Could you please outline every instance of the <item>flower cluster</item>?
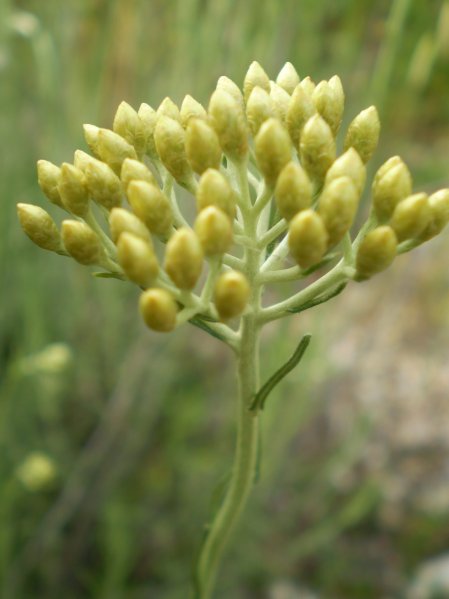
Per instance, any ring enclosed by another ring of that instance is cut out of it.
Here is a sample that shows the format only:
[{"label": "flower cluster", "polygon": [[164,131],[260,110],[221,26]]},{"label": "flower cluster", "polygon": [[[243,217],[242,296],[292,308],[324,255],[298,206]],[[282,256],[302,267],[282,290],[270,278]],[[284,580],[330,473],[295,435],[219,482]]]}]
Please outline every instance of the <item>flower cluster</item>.
[{"label": "flower cluster", "polygon": [[[180,108],[168,97],[155,110],[145,103],[137,111],[123,101],[115,114],[112,130],[84,125],[85,138],[92,154],[77,149],[73,162],[57,166],[43,159],[38,162],[39,185],[49,201],[71,214],[59,229],[48,213],[40,207],[19,203],[19,218],[25,233],[40,247],[73,258],[81,264],[99,266],[112,276],[129,280],[141,287],[140,310],[147,325],[156,331],[169,331],[188,320],[219,336],[232,335],[226,321],[252,310],[264,322],[301,309],[308,303],[322,301],[350,279],[363,280],[387,268],[398,255],[437,235],[449,220],[449,189],[431,194],[413,192],[410,171],[399,156],[392,157],[379,168],[372,183],[370,214],[353,241],[350,234],[365,186],[366,165],[377,146],[381,123],[374,105],[362,111],[352,121],[342,139],[342,152],[337,156],[337,138],[342,120],[345,97],[339,76],[316,84],[308,77],[301,80],[292,64],[286,62],[274,83],[256,61],[246,72],[242,90],[227,77],[220,77],[206,109],[191,96],[185,96]],[[333,269],[293,297],[268,308],[261,307],[261,288],[272,282],[301,279],[334,261]],[[182,188],[195,198],[196,218],[191,226],[181,211],[177,196]],[[297,266],[284,267],[290,253]]]}]

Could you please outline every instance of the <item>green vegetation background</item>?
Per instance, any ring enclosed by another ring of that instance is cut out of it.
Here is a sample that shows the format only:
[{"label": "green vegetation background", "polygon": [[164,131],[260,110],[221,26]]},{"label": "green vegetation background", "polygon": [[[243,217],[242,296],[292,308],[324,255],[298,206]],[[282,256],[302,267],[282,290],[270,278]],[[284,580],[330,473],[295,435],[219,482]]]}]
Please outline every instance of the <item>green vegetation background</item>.
[{"label": "green vegetation background", "polygon": [[[44,0],[0,0],[0,120],[1,148],[0,207],[0,597],[7,599],[37,598],[166,599],[185,597],[191,559],[208,512],[211,491],[229,468],[233,443],[233,371],[229,353],[216,342],[187,327],[165,338],[143,328],[136,309],[136,291],[116,281],[98,280],[76,264],[34,248],[17,227],[15,202],[46,203],[36,183],[35,160],[71,161],[74,148],[83,147],[82,122],[108,126],[121,99],[137,107],[142,100],[156,107],[167,94],[179,103],[187,92],[206,104],[217,78],[224,73],[240,83],[250,62],[256,58],[273,78],[286,60],[292,61],[300,74],[319,80],[339,73],[347,91],[346,121],[371,103],[378,105],[383,121],[382,140],[375,159],[377,164],[399,152],[414,171],[417,186],[427,190],[449,184],[449,7],[440,1],[298,0]],[[359,372],[370,371],[362,350],[373,336],[375,310],[388,315],[388,304],[414,305],[421,325],[412,341],[419,352],[431,344],[434,355],[448,354],[448,239],[401,260],[392,272],[361,291],[357,289],[290,326],[279,324],[265,336],[264,372],[276,367],[291,351],[305,327],[314,334],[313,346],[301,369],[284,384],[267,409],[262,477],[220,580],[217,598],[273,598],[279,580],[314,589],[326,598],[399,596],[421,560],[448,549],[447,514],[404,507],[398,525],[386,526],[384,480],[365,467],[366,443],[373,431],[369,409],[360,409],[346,427],[337,427],[332,419],[351,393],[332,357],[354,327],[360,338],[350,372],[357,389]],[[55,467],[54,479],[34,490],[23,478],[23,465],[36,451],[45,455]],[[388,353],[392,338],[381,335],[378,352],[400,361],[410,322],[399,309],[395,323],[401,331],[399,352]],[[384,401],[394,400],[394,391],[385,386]],[[447,382],[427,397],[449,389]]]}]

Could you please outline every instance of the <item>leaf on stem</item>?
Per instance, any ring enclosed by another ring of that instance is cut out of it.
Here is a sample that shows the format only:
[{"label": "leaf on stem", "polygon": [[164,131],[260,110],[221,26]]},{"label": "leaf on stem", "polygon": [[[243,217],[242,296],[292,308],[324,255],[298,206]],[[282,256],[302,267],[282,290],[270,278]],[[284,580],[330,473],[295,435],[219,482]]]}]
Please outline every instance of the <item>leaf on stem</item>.
[{"label": "leaf on stem", "polygon": [[340,294],[343,291],[347,284],[347,282],[343,282],[328,293],[320,296],[309,301],[297,307],[288,309],[287,311],[293,313],[298,313],[326,302]]}]

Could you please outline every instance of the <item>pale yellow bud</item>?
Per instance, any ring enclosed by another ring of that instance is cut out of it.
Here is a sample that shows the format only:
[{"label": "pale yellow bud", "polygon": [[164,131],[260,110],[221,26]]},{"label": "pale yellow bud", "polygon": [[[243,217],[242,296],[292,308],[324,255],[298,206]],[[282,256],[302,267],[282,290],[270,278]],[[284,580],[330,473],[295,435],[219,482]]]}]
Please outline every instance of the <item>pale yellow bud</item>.
[{"label": "pale yellow bud", "polygon": [[191,118],[187,126],[186,131],[185,146],[187,158],[192,168],[196,173],[201,174],[209,168],[218,169],[221,162],[222,152],[216,132],[208,123],[201,119],[197,118]]},{"label": "pale yellow bud", "polygon": [[89,193],[95,202],[109,210],[116,206],[120,206],[122,202],[122,186],[119,178],[107,164],[97,160],[92,160],[87,165],[85,169],[85,175],[87,186]]},{"label": "pale yellow bud", "polygon": [[431,217],[431,209],[429,205],[427,193],[416,193],[406,198],[399,203],[394,210],[393,215],[389,224],[393,229],[399,242],[409,239],[418,238],[422,232],[426,229],[429,224]]},{"label": "pale yellow bud", "polygon": [[356,258],[356,267],[357,273],[356,278],[359,280],[364,280],[388,268],[396,256],[397,250],[397,239],[395,233],[391,227],[387,226],[381,226],[368,233],[361,243],[358,250]]},{"label": "pale yellow bud", "polygon": [[203,265],[203,249],[197,236],[194,231],[186,227],[180,227],[169,240],[166,247],[165,260],[164,267],[168,275],[179,289],[190,290],[194,288],[200,276]]},{"label": "pale yellow bud", "polygon": [[169,200],[163,192],[157,187],[144,181],[131,181],[127,190],[127,195],[134,212],[139,219],[144,222],[148,229],[153,233],[160,236],[166,236],[171,228],[173,221],[173,212]]},{"label": "pale yellow bud", "polygon": [[148,155],[153,159],[157,157],[157,152],[154,140],[154,132],[158,116],[155,110],[148,105],[149,104],[142,103],[139,108],[138,115],[140,122],[139,129],[139,133],[142,137],[141,145],[142,147],[142,151]]},{"label": "pale yellow bud", "polygon": [[86,224],[82,222],[73,220],[64,220],[62,224],[62,239],[67,252],[78,262],[84,265],[100,264],[104,256],[104,251],[100,240],[96,233]]},{"label": "pale yellow bud", "polygon": [[401,162],[387,170],[384,175],[374,180],[372,190],[373,200],[373,206],[378,220],[382,222],[390,218],[395,208],[400,201],[411,194],[412,190],[412,181],[410,173],[405,164]]},{"label": "pale yellow bud", "polygon": [[290,139],[287,131],[278,119],[271,118],[263,123],[255,139],[255,152],[258,164],[267,184],[271,187],[275,185],[280,172],[291,159],[292,148]]},{"label": "pale yellow bud", "polygon": [[159,270],[158,262],[151,245],[141,237],[128,232],[123,232],[120,236],[117,244],[118,260],[126,275],[131,281],[144,288],[152,285],[157,277]]},{"label": "pale yellow bud", "polygon": [[144,240],[147,244],[151,244],[151,236],[146,226],[136,215],[125,209],[121,208],[113,208],[110,213],[109,218],[109,226],[112,239],[116,244],[123,232],[129,233]]},{"label": "pale yellow bud", "polygon": [[333,180],[328,184],[326,184],[319,200],[319,213],[323,221],[329,236],[328,243],[328,247],[332,247],[340,241],[349,230],[354,220],[357,211],[359,195],[351,179],[347,175]]},{"label": "pale yellow bud", "polygon": [[240,106],[243,106],[244,102],[242,93],[240,89],[236,83],[229,78],[225,76],[221,76],[218,80],[217,84],[216,89],[224,91],[230,95]]},{"label": "pale yellow bud", "polygon": [[240,315],[244,310],[248,302],[250,295],[250,286],[245,276],[240,271],[227,271],[219,276],[216,282],[214,292],[214,303],[221,319],[226,320]]},{"label": "pale yellow bud", "polygon": [[162,289],[157,288],[145,291],[140,297],[139,306],[145,324],[150,328],[158,332],[170,332],[176,327],[177,305],[170,293]]},{"label": "pale yellow bud", "polygon": [[288,61],[282,68],[278,75],[275,82],[289,94],[291,95],[300,81],[299,75],[293,65]]},{"label": "pale yellow bud", "polygon": [[282,123],[286,122],[287,113],[289,108],[291,98],[289,94],[281,87],[274,82],[270,82],[270,96],[272,100],[276,117],[280,119]]},{"label": "pale yellow bud", "polygon": [[184,128],[186,128],[190,120],[190,119],[194,118],[206,120],[207,118],[207,113],[204,107],[190,95],[186,95],[181,105],[180,116],[181,123]]},{"label": "pale yellow bud", "polygon": [[40,207],[20,202],[17,206],[17,211],[20,223],[23,230],[33,243],[46,250],[60,253],[63,249],[59,232],[56,225],[50,215]]},{"label": "pale yellow bud", "polygon": [[304,169],[297,163],[291,161],[284,167],[279,176],[276,184],[275,191],[276,204],[282,217],[290,221],[297,213],[310,207],[312,200],[312,185]]},{"label": "pale yellow bud", "polygon": [[263,89],[257,86],[252,91],[248,99],[246,106],[246,113],[249,126],[254,137],[257,134],[262,124],[269,118],[275,116],[273,102],[269,94]]},{"label": "pale yellow bud", "polygon": [[295,148],[298,149],[301,134],[304,127],[307,122],[316,112],[315,107],[311,98],[299,84],[295,89],[291,97],[286,117],[286,122],[289,133]]},{"label": "pale yellow bud", "polygon": [[178,106],[167,96],[161,103],[157,109],[157,113],[158,119],[163,116],[168,117],[180,123],[181,121],[180,112]]},{"label": "pale yellow bud", "polygon": [[222,148],[227,155],[236,160],[240,160],[247,154],[248,148],[248,131],[242,107],[235,98],[228,93],[218,88],[212,95],[209,104],[209,114],[211,119],[211,123],[217,134]]},{"label": "pale yellow bud", "polygon": [[233,242],[233,236],[232,225],[227,215],[221,210],[215,206],[211,205],[203,209],[196,218],[194,228],[206,256],[221,255],[228,251]]},{"label": "pale yellow bud", "polygon": [[63,208],[63,206],[58,187],[60,181],[61,173],[60,168],[49,161],[43,160],[39,160],[37,163],[38,179],[38,183],[41,189],[50,202]]},{"label": "pale yellow bud", "polygon": [[328,82],[329,86],[333,91],[335,95],[336,100],[341,106],[343,112],[345,100],[345,96],[343,86],[340,78],[338,75],[334,75]]},{"label": "pale yellow bud", "polygon": [[135,148],[119,135],[107,129],[100,129],[98,133],[98,138],[97,149],[100,159],[109,165],[113,169],[115,173],[119,175],[123,161],[127,158],[137,159]]},{"label": "pale yellow bud", "polygon": [[88,210],[88,192],[85,175],[81,170],[68,163],[63,163],[61,167],[61,175],[58,187],[61,199],[65,208],[70,212],[81,217],[85,216]]},{"label": "pale yellow bud", "polygon": [[346,152],[336,159],[329,169],[326,174],[325,183],[327,185],[332,181],[340,177],[345,176],[349,177],[355,186],[360,197],[364,187],[366,179],[366,168],[360,157],[354,148],[349,148]]},{"label": "pale yellow bud", "polygon": [[346,150],[352,146],[356,149],[364,163],[368,162],[377,147],[380,133],[380,123],[377,110],[373,105],[359,113],[349,125],[344,142],[344,149]]},{"label": "pale yellow bud", "polygon": [[129,104],[124,101],[118,106],[113,122],[113,131],[119,135],[134,147],[136,143],[136,135],[138,132],[140,125],[138,114]]},{"label": "pale yellow bud", "polygon": [[100,128],[96,126],[89,124],[83,124],[83,128],[85,140],[91,151],[95,157],[99,158],[98,147],[98,139]]},{"label": "pale yellow bud", "polygon": [[378,181],[392,168],[400,164],[404,164],[403,160],[398,156],[394,156],[389,158],[386,162],[381,165],[375,174],[373,181],[373,184],[377,184]]},{"label": "pale yellow bud", "polygon": [[245,101],[247,101],[252,91],[256,86],[260,87],[269,93],[270,91],[270,81],[268,76],[264,70],[258,62],[254,60],[251,64],[245,76],[243,87]]},{"label": "pale yellow bud", "polygon": [[315,89],[312,95],[312,99],[318,112],[330,126],[334,135],[336,135],[339,129],[341,123],[344,107],[344,96],[340,95],[333,86],[332,86],[326,81],[321,81]]},{"label": "pale yellow bud", "polygon": [[130,182],[134,180],[145,181],[157,186],[157,182],[154,176],[147,166],[140,161],[127,158],[123,162],[120,176],[123,188],[126,192]]},{"label": "pale yellow bud", "polygon": [[166,116],[160,116],[157,122],[154,137],[157,151],[161,160],[166,168],[179,183],[185,185],[189,184],[192,180],[193,174],[187,159],[185,147],[185,132],[181,125],[178,121]]},{"label": "pale yellow bud", "polygon": [[299,84],[305,93],[311,98],[315,89],[316,85],[314,81],[312,80],[310,76],[308,76],[302,80]]},{"label": "pale yellow bud", "polygon": [[326,252],[328,244],[328,235],[322,219],[316,212],[311,209],[307,209],[298,213],[290,222],[288,237],[288,243],[291,254],[300,267],[305,269],[319,262]]},{"label": "pale yellow bud", "polygon": [[430,221],[427,226],[421,234],[419,239],[427,240],[437,235],[442,231],[449,221],[449,189],[441,189],[430,196],[428,200],[430,211]]},{"label": "pale yellow bud", "polygon": [[300,155],[301,163],[311,177],[322,180],[335,159],[336,155],[336,150],[335,139],[329,126],[321,116],[315,115],[308,120],[302,132],[300,142]]},{"label": "pale yellow bud", "polygon": [[220,171],[213,169],[208,169],[201,177],[196,194],[198,212],[209,206],[215,206],[224,212],[232,221],[236,213],[236,197],[235,193],[226,177]]},{"label": "pale yellow bud", "polygon": [[74,161],[73,163],[75,167],[79,169],[85,173],[88,164],[93,161],[96,161],[97,159],[91,156],[84,151],[77,149],[74,154]]}]

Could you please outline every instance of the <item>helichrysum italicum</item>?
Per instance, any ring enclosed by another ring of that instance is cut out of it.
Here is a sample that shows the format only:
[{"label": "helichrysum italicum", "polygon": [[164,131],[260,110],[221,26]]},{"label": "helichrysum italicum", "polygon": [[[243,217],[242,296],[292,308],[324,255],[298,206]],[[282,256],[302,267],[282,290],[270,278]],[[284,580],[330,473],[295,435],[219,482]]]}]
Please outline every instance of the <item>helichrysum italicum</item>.
[{"label": "helichrysum italicum", "polygon": [[[366,180],[366,166],[377,146],[381,125],[374,105],[360,111],[338,141],[346,97],[338,75],[316,85],[309,76],[301,80],[293,65],[286,63],[273,82],[256,61],[249,68],[241,89],[227,77],[220,77],[206,107],[187,95],[179,107],[168,97],[155,109],[143,103],[137,111],[125,102],[118,107],[112,130],[84,125],[85,139],[92,155],[77,149],[73,164],[54,165],[42,159],[38,164],[38,183],[50,202],[69,213],[60,230],[43,208],[19,203],[19,219],[26,234],[40,247],[104,269],[117,278],[130,280],[142,289],[139,306],[144,322],[155,331],[168,332],[189,321],[228,344],[237,355],[240,403],[238,443],[233,473],[226,496],[211,523],[198,560],[194,585],[197,598],[209,598],[223,548],[252,487],[258,447],[258,421],[267,393],[301,358],[310,337],[304,337],[291,360],[260,388],[258,370],[258,340],[261,327],[266,323],[323,302],[340,293],[350,280],[362,281],[387,268],[396,257],[440,233],[449,220],[449,189],[441,189],[430,196],[414,189],[410,172],[400,156],[391,157],[378,170],[371,184],[371,206],[366,222],[352,234]],[[264,304],[263,289],[279,282],[297,280],[301,289],[272,306]],[[189,223],[176,200],[180,186],[192,195],[197,216]],[[307,285],[308,274],[326,268],[327,272]],[[297,265],[285,267],[290,258]]]}]

